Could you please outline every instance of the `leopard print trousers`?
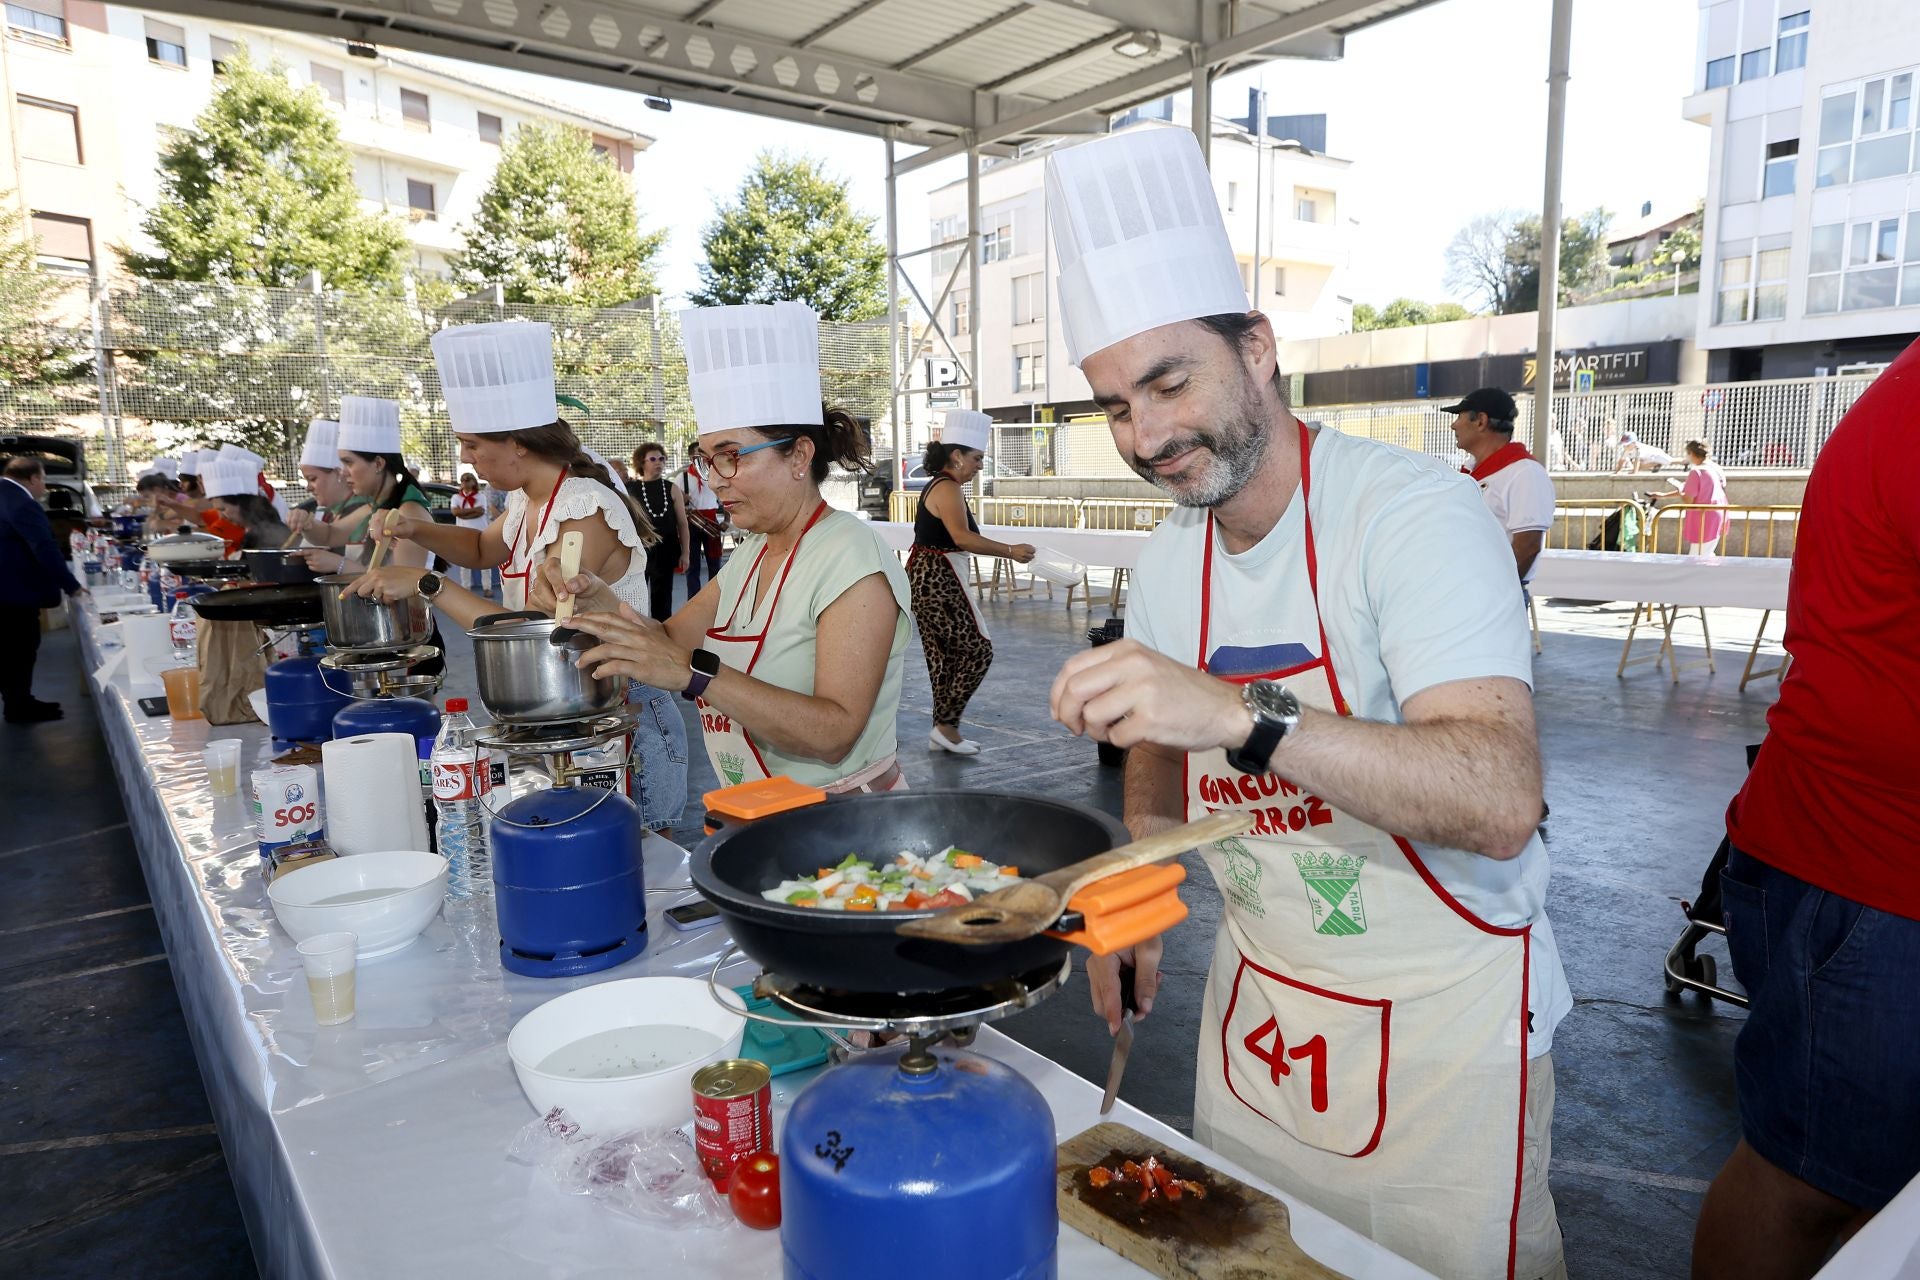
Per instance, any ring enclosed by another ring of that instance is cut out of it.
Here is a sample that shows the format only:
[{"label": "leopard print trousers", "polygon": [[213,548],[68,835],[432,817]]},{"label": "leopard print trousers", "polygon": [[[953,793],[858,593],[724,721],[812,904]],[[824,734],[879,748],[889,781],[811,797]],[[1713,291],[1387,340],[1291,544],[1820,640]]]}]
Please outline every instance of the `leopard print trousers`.
[{"label": "leopard print trousers", "polygon": [[919,628],[934,699],[934,724],[957,727],[965,707],[984,679],[993,659],[993,643],[980,631],[965,593],[967,589],[943,554],[932,549],[916,546],[910,555],[907,568],[914,617]]}]

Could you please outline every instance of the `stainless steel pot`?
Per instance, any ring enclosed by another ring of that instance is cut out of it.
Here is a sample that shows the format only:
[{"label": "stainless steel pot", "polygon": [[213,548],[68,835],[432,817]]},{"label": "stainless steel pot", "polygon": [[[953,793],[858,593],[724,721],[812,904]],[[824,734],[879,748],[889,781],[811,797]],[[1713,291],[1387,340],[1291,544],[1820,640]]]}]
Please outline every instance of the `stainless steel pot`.
[{"label": "stainless steel pot", "polygon": [[317,578],[328,646],[339,651],[362,652],[406,648],[425,643],[432,633],[431,609],[426,600],[415,596],[391,604],[364,597],[343,595],[344,589],[357,580],[356,575],[330,575]]},{"label": "stainless steel pot", "polygon": [[[549,638],[559,623],[535,611],[490,614],[479,618],[467,633],[472,640],[476,681],[482,703],[496,721],[512,724],[544,724],[583,720],[606,714],[624,704],[627,681],[618,677],[599,679],[573,665],[581,649],[554,645]],[[586,648],[595,644],[591,637],[581,637]]]},{"label": "stainless steel pot", "polygon": [[216,535],[194,532],[163,536],[147,542],[144,549],[146,554],[155,564],[168,565],[183,562],[194,562],[220,559],[225,553],[225,541]]}]

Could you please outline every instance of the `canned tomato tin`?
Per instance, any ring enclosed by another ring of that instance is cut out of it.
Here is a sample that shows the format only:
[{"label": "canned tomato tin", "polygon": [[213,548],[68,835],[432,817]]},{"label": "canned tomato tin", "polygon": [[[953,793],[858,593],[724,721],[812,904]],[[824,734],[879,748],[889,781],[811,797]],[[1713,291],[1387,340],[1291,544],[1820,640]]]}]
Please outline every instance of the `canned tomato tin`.
[{"label": "canned tomato tin", "polygon": [[692,1077],[696,1149],[705,1171],[722,1193],[727,1190],[733,1165],[740,1159],[772,1147],[770,1070],[763,1062],[747,1059],[729,1059],[707,1065]]}]

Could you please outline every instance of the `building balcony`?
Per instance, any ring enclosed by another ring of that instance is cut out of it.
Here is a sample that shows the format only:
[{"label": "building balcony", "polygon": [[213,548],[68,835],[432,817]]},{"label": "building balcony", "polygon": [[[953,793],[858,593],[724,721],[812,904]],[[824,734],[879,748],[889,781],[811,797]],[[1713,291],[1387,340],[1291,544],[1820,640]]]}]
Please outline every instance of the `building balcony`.
[{"label": "building balcony", "polygon": [[[478,157],[471,154],[483,147],[473,137],[451,132],[434,133],[403,126],[396,115],[392,120],[355,114],[341,116],[341,137],[348,149],[359,154],[455,174],[478,166]],[[497,148],[486,147],[487,153],[497,156]]]}]

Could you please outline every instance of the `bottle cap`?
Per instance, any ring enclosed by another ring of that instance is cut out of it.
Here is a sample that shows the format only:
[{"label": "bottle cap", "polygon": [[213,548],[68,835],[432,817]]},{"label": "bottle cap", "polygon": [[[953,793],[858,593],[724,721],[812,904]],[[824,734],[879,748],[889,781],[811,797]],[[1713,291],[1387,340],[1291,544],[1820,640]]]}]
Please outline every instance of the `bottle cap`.
[{"label": "bottle cap", "polygon": [[464,698],[448,698],[445,704],[445,710],[449,713],[463,713],[467,711],[469,706],[468,700]]}]

